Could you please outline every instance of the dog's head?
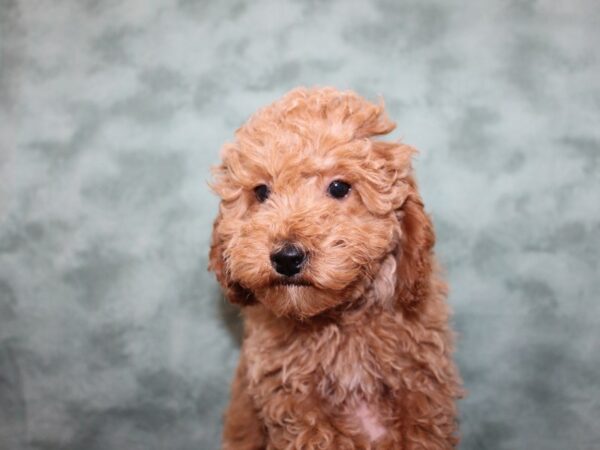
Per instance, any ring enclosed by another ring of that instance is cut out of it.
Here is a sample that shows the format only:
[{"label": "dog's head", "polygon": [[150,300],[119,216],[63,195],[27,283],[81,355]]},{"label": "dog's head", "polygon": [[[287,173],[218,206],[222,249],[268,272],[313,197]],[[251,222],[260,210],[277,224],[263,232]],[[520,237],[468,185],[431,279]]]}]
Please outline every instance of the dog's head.
[{"label": "dog's head", "polygon": [[221,165],[215,168],[212,186],[221,198],[220,211],[214,225],[210,256],[210,264],[230,301],[241,304],[261,303],[278,315],[304,319],[357,299],[373,285],[389,286],[390,296],[409,304],[417,302],[428,288],[428,275],[431,270],[431,250],[434,240],[430,220],[424,212],[411,171],[412,149],[404,144],[379,142],[371,138],[390,132],[396,126],[388,118],[382,105],[372,104],[351,92],[340,92],[328,89],[296,89],[278,101],[259,111],[237,131],[235,141],[223,147]]}]

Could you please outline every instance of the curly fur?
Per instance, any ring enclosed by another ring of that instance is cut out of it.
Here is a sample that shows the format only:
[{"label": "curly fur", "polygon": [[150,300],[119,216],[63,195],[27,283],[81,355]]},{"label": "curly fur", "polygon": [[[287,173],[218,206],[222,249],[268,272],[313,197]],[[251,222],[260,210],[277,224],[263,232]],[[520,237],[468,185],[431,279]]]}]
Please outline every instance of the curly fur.
[{"label": "curly fur", "polygon": [[[221,198],[220,210],[214,225],[209,264],[230,301],[241,305],[245,320],[245,335],[225,422],[223,449],[447,449],[458,445],[455,399],[461,394],[459,375],[452,361],[452,335],[448,327],[447,288],[439,276],[432,249],[435,239],[430,219],[424,210],[411,167],[412,148],[401,143],[376,141],[373,137],[390,132],[395,126],[386,115],[383,104],[373,104],[351,92],[298,88],[255,114],[236,133],[235,141],[224,146],[221,165],[215,168],[212,187]],[[306,286],[280,284],[270,261],[270,253],[285,241],[293,241],[307,252],[309,259],[301,274]],[[352,184],[350,195],[340,200],[327,195],[327,185],[337,178]],[[271,194],[264,203],[258,202],[252,190],[261,183],[270,186]]]}]

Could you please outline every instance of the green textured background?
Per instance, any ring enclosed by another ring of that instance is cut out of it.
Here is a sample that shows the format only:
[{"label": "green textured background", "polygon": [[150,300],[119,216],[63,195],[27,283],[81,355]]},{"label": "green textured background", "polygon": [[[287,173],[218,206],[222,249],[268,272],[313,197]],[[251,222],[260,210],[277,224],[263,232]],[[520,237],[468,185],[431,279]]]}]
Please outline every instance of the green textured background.
[{"label": "green textured background", "polygon": [[239,323],[236,311],[222,303],[216,282],[206,271],[209,234],[217,203],[205,184],[220,147],[254,110],[298,85],[332,85],[355,90],[373,100],[382,94],[399,129],[393,134],[422,150],[416,164],[424,198],[438,231],[438,253],[447,270],[459,339],[457,357],[470,396],[461,402],[463,449],[595,449],[600,441],[599,237],[600,233],[600,4],[596,1],[348,1],[157,2],[139,1],[0,1],[0,450],[217,449],[231,374],[237,360]]}]

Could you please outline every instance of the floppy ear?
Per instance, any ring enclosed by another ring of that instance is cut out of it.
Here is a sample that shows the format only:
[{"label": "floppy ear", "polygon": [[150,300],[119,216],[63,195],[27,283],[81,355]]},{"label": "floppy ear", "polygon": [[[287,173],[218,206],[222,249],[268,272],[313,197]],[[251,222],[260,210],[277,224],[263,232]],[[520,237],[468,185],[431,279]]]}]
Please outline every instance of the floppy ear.
[{"label": "floppy ear", "polygon": [[398,242],[394,252],[396,259],[396,296],[401,304],[411,307],[416,305],[429,294],[432,272],[434,263],[432,250],[435,240],[432,223],[424,208],[412,170],[411,160],[416,150],[406,144],[375,141],[372,145],[376,170],[379,175],[370,177],[375,189],[363,190],[367,197],[371,195],[368,202],[370,208],[379,213],[384,214],[394,211],[396,216]]},{"label": "floppy ear", "polygon": [[424,210],[424,205],[418,192],[416,182],[412,174],[404,179],[409,188],[409,192],[404,201],[396,213],[400,230],[400,237],[396,255],[397,261],[397,285],[396,294],[400,302],[410,307],[415,306],[422,300],[429,295],[433,268],[433,248],[435,241],[435,237],[431,220]]},{"label": "floppy ear", "polygon": [[214,272],[218,281],[223,288],[225,296],[230,302],[241,305],[249,305],[255,303],[256,300],[251,292],[243,287],[238,283],[231,280],[228,274],[224,259],[224,243],[219,228],[222,218],[222,214],[220,211],[213,225],[213,228],[210,248],[208,269]]}]

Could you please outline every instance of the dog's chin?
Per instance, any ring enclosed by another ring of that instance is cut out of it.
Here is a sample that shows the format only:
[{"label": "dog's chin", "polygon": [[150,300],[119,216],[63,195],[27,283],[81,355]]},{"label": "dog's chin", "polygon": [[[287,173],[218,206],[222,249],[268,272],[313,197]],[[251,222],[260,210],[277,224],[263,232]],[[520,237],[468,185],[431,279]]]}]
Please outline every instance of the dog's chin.
[{"label": "dog's chin", "polygon": [[278,316],[304,320],[319,314],[340,304],[343,300],[338,294],[318,288],[309,282],[304,280],[286,279],[288,280],[278,280],[267,287],[256,291],[255,295],[258,301]]}]

